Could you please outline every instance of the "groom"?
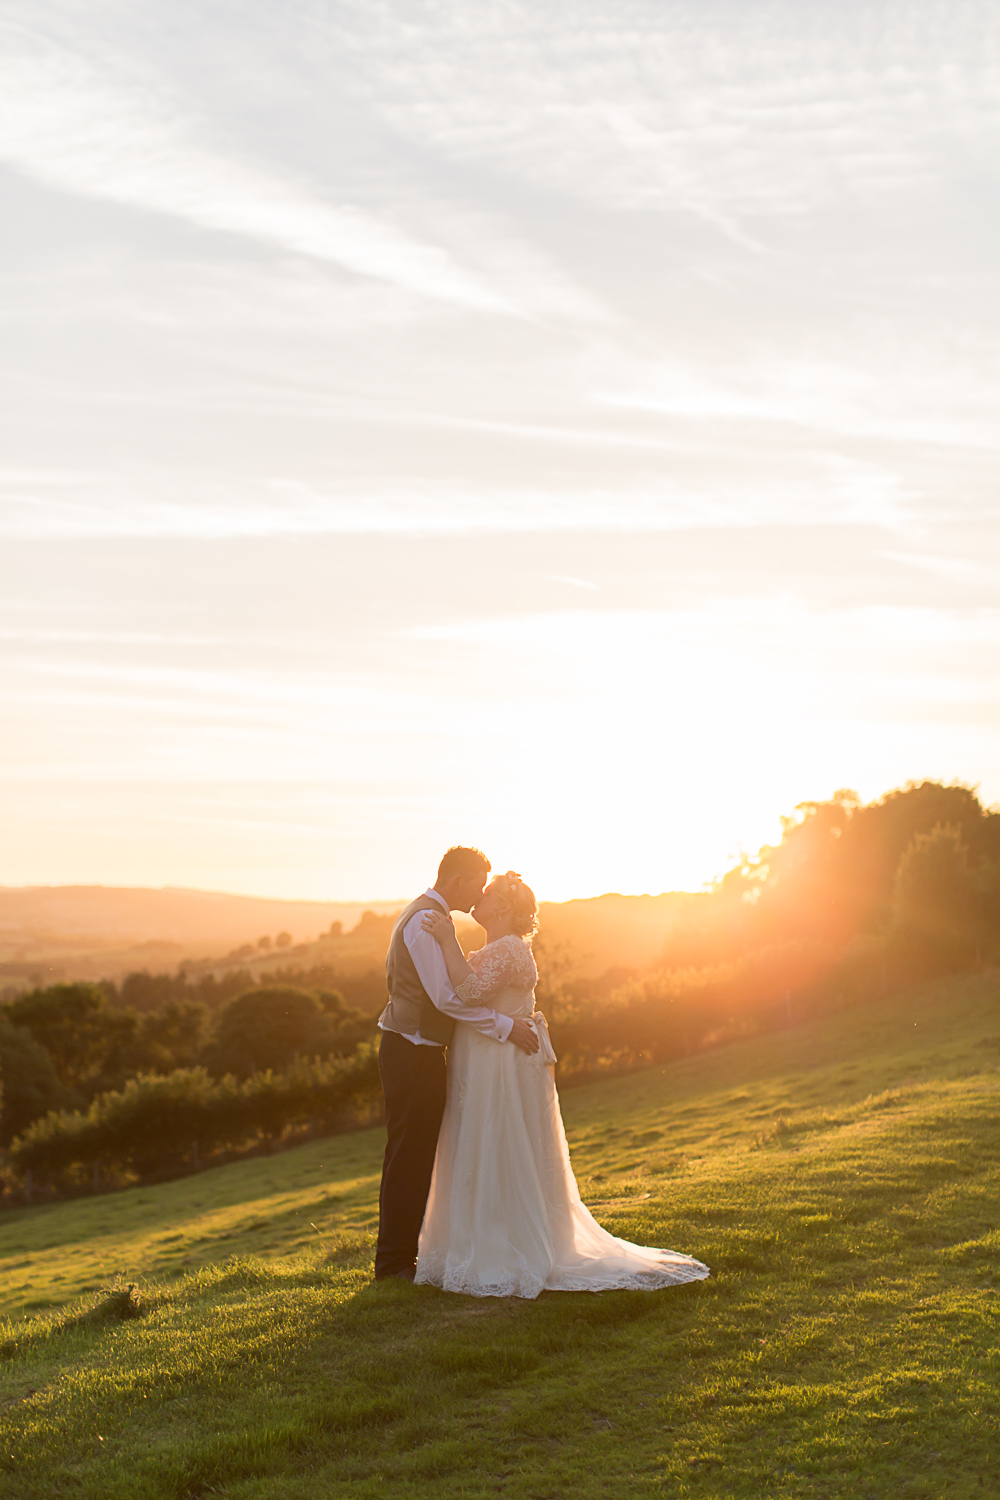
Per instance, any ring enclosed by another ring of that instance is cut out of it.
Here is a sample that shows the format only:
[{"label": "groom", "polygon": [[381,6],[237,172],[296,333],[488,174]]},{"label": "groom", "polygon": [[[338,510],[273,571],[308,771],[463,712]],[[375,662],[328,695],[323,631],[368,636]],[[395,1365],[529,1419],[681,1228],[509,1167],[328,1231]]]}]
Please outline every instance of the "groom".
[{"label": "groom", "polygon": [[482,895],[491,864],[477,848],[453,847],[443,856],[434,885],[401,911],[391,934],[386,963],[389,1000],[378,1022],[381,1032],[379,1066],[385,1104],[387,1139],[380,1190],[380,1218],[374,1277],[414,1280],[418,1239],[428,1195],[446,1094],[445,1048],[450,1042],[458,1019],[502,1043],[510,1042],[529,1054],[537,1051],[539,1042],[528,1020],[511,1018],[488,1008],[464,1005],[455,994],[440,946],[423,928],[422,913],[435,910],[469,912]]}]

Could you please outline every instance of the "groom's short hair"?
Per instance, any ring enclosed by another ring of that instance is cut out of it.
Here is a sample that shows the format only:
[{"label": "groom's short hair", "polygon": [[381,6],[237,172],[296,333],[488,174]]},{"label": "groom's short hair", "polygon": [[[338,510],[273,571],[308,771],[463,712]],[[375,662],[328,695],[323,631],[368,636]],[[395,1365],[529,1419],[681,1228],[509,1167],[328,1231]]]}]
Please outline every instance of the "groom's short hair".
[{"label": "groom's short hair", "polygon": [[482,851],[473,847],[455,846],[447,850],[440,863],[437,875],[437,884],[441,885],[457,877],[471,878],[480,874],[488,875],[491,870],[490,862]]}]

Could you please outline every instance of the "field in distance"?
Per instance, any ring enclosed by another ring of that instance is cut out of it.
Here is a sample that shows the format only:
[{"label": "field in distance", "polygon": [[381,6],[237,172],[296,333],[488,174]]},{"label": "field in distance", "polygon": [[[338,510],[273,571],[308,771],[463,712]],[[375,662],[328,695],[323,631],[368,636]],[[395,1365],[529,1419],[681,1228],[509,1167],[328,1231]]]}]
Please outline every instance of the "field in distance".
[{"label": "field in distance", "polygon": [[[713,1268],[710,1281],[659,1293],[549,1294],[532,1303],[473,1299],[369,1281],[382,1132],[359,1133],[126,1193],[8,1212],[0,1218],[0,1267],[8,1316],[3,1373],[0,1493],[24,1500],[68,1494],[105,1499],[226,1495],[230,1500],[396,1496],[626,1497],[961,1497],[993,1493],[1000,1415],[997,1292],[1000,1246],[1000,976],[982,973],[566,1095],[563,1107],[583,1197],[613,1233],[694,1253]],[[146,1316],[121,1319],[130,1306],[107,1286],[137,1281]]]}]

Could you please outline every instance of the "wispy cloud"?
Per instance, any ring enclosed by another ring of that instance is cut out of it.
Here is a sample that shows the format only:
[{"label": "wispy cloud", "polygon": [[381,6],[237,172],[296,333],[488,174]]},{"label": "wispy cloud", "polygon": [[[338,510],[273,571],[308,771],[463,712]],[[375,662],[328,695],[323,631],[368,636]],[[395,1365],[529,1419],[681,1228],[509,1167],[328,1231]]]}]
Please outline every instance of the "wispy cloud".
[{"label": "wispy cloud", "polygon": [[185,495],[159,496],[147,487],[140,497],[127,479],[110,475],[102,482],[69,475],[63,493],[39,493],[24,485],[5,491],[0,480],[0,535],[8,538],[169,537],[200,539],[302,535],[446,536],[593,531],[660,531],[705,524],[713,519],[711,508],[679,489],[673,494],[632,495],[572,492],[564,497],[539,488],[492,492],[480,486],[474,493],[432,489],[423,484],[381,493],[327,490],[293,481],[210,489],[189,484]]},{"label": "wispy cloud", "polygon": [[902,552],[887,550],[879,554],[889,560],[956,585],[966,585],[971,588],[992,587],[1000,589],[1000,567],[981,561],[939,553]]},{"label": "wispy cloud", "polygon": [[[636,534],[768,525],[795,527],[877,525],[898,533],[908,529],[916,512],[912,502],[893,474],[875,463],[809,454],[799,475],[761,477],[754,486],[712,474],[645,483],[640,478],[608,487],[580,482],[556,488],[527,483],[515,486],[436,484],[418,480],[380,487],[312,484],[295,479],[245,480],[213,485],[192,481],[165,487],[146,477],[139,485],[130,474],[66,474],[62,484],[6,483],[0,472],[0,536],[17,539],[177,537],[202,540],[280,536],[489,536],[576,533]],[[620,439],[619,451],[628,452],[627,438]]]},{"label": "wispy cloud", "polygon": [[515,313],[508,300],[455,262],[450,253],[358,208],[330,202],[306,183],[282,182],[236,156],[217,153],[198,143],[194,122],[173,106],[167,90],[151,93],[108,75],[81,55],[16,27],[4,34],[0,54],[0,160],[34,178],[68,191],[177,217],[202,228],[246,236],[259,243],[333,264],[351,273],[388,282],[421,296],[491,313]]},{"label": "wispy cloud", "polygon": [[952,6],[918,5],[895,11],[829,4],[811,7],[806,18],[796,1],[722,6],[594,1],[573,6],[571,32],[563,7],[509,0],[480,8],[473,28],[461,4],[440,4],[408,31],[405,74],[392,27],[371,25],[366,41],[385,116],[446,150],[605,204],[636,209],[671,207],[707,219],[744,249],[760,251],[768,239],[758,216],[801,214],[835,202],[877,203],[885,194],[937,182],[974,139],[981,150],[984,129],[1000,130],[1000,110],[995,81],[1000,18],[983,0],[956,0]]}]

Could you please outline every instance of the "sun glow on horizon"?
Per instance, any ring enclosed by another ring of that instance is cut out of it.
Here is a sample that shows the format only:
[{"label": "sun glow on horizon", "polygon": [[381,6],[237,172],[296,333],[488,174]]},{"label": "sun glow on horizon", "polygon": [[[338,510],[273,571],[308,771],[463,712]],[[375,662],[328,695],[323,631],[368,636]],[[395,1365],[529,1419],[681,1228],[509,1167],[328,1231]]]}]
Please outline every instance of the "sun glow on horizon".
[{"label": "sun glow on horizon", "polygon": [[7,396],[0,485],[3,828],[0,883],[173,886],[336,901],[422,888],[448,843],[471,842],[524,873],[542,898],[699,888],[780,831],[780,815],[849,784],[868,800],[911,779],[963,780],[1000,799],[1000,528],[997,517],[1000,302],[987,204],[996,198],[1000,137],[994,78],[1000,11],[980,0],[861,11],[782,0],[733,8],[595,0],[578,14],[569,51],[562,10],[543,2],[465,10],[288,4],[240,16],[217,0],[90,13],[68,0],[10,0],[0,52],[1,371]]},{"label": "sun glow on horizon", "polygon": [[[883,609],[830,613],[787,599],[669,611],[566,610],[404,629],[394,643],[403,670],[383,670],[377,687],[364,673],[288,667],[232,676],[203,661],[157,674],[148,663],[95,674],[115,733],[94,735],[89,786],[95,817],[79,792],[70,808],[84,860],[67,857],[65,794],[53,804],[51,750],[48,774],[33,778],[22,814],[27,882],[138,884],[173,884],[303,899],[358,900],[359,892],[402,891],[426,884],[447,844],[470,841],[484,848],[496,868],[518,867],[543,899],[702,888],[740,855],[780,836],[780,815],[849,783],[868,799],[917,776],[956,780],[950,716],[976,701],[976,677],[997,649],[1000,623],[988,619],[962,632],[970,663],[965,684],[952,668],[954,624]],[[921,674],[908,676],[904,661],[915,626],[923,637]],[[379,730],[393,713],[406,713],[405,739]],[[52,706],[61,709],[82,678],[68,673]],[[155,857],[133,839],[137,822],[149,830]],[[68,758],[59,769],[68,782],[74,771]]]}]

